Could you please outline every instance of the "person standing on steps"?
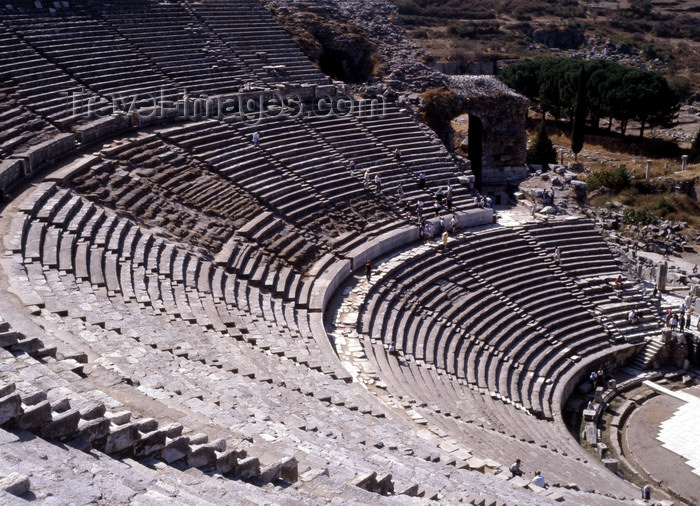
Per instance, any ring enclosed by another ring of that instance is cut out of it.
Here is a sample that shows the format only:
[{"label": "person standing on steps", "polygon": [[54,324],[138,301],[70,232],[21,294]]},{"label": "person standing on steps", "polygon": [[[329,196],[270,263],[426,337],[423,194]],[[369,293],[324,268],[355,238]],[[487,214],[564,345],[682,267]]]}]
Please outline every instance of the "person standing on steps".
[{"label": "person standing on steps", "polygon": [[404,197],[404,193],[403,186],[401,182],[399,182],[398,185],[397,189],[398,199],[400,201],[402,201]]},{"label": "person standing on steps", "polygon": [[365,264],[365,274],[367,282],[370,282],[372,270],[372,264],[371,260],[368,259]]},{"label": "person standing on steps", "polygon": [[556,245],[553,256],[555,261],[556,265],[560,265],[561,259],[561,255],[560,248],[557,246]]},{"label": "person standing on steps", "polygon": [[350,173],[351,177],[354,177],[355,169],[356,168],[355,161],[353,160],[351,160],[349,165]]},{"label": "person standing on steps", "polygon": [[259,131],[253,132],[252,139],[254,146],[255,149],[259,149],[260,147],[260,135]]}]

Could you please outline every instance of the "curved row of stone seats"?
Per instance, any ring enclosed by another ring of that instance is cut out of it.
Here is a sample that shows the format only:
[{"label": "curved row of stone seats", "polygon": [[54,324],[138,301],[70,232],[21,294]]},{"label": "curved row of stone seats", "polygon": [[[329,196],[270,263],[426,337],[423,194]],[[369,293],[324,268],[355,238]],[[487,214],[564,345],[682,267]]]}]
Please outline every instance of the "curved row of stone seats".
[{"label": "curved row of stone seats", "polygon": [[[321,112],[317,114],[311,113],[304,121],[304,127],[319,135],[338,152],[343,156],[344,162],[339,173],[345,175],[349,174],[349,164],[352,159],[356,166],[355,178],[362,178],[366,169],[370,168],[370,182],[374,187],[374,175],[379,174],[382,179],[383,193],[396,197],[398,184],[402,184],[406,200],[416,201],[420,200],[429,201],[434,195],[427,193],[436,189],[432,176],[427,177],[426,190],[420,189],[418,183],[418,173],[402,161],[396,159],[392,149],[381,141],[359,122],[356,116],[350,114],[338,115]],[[453,184],[454,208],[470,207],[471,203],[467,191],[461,185]]]},{"label": "curved row of stone seats", "polygon": [[[227,450],[224,438],[210,442],[205,434],[183,435],[183,427],[179,424],[170,424],[162,427],[152,418],[132,417],[132,412],[124,410],[122,404],[97,390],[90,391],[88,397],[82,388],[73,386],[82,381],[82,366],[72,359],[55,361],[50,356],[35,353],[31,359],[25,350],[15,345],[3,346],[12,351],[0,353],[3,366],[0,399],[3,414],[0,424],[5,429],[16,427],[33,432],[43,438],[67,442],[86,451],[94,449],[121,458],[127,457],[142,458],[154,457],[169,464],[179,461],[183,466],[215,469],[220,473],[247,479],[258,479],[260,475],[259,461],[255,458],[248,458],[245,451]],[[288,481],[297,481],[296,460],[280,461],[281,478]]]},{"label": "curved row of stone seats", "polygon": [[[479,389],[498,393],[513,402],[520,403],[520,395],[509,377],[504,386],[497,379],[495,366],[488,369],[494,352],[508,360],[509,349],[516,343],[539,342],[544,339],[536,334],[530,337],[520,331],[512,332],[524,324],[512,310],[490,314],[490,308],[503,307],[503,302],[490,294],[486,286],[477,281],[450,257],[431,254],[401,270],[389,283],[388,291],[395,285],[393,296],[371,301],[375,311],[385,307],[397,307],[397,311],[389,313],[393,317],[400,314],[405,322],[393,325],[393,329],[404,329],[403,336],[399,336],[398,343],[399,347],[419,360],[425,360],[464,379]],[[390,336],[392,325],[383,318],[373,320],[373,335]],[[523,381],[525,391],[522,402],[527,408],[539,412],[546,411],[539,401],[531,403],[527,394],[529,382]],[[410,308],[402,304],[402,299],[415,298],[415,303]],[[517,354],[509,367],[523,359]],[[508,377],[507,372],[502,372],[501,377]]]},{"label": "curved row of stone seats", "polygon": [[619,268],[609,247],[589,220],[585,219],[550,221],[546,223],[530,225],[525,225],[524,229],[543,249],[551,257],[555,248],[559,246],[561,253],[561,268],[570,275],[577,278],[599,276],[615,278],[619,272]]},{"label": "curved row of stone seats", "polygon": [[[542,262],[523,240],[509,230],[495,229],[470,236],[468,240],[452,245],[447,256],[431,250],[401,265],[385,284],[376,285],[368,298],[368,306],[357,329],[373,336],[383,336],[386,342],[394,339],[403,351],[460,377],[479,388],[498,394],[550,419],[552,415],[553,390],[559,378],[572,368],[577,358],[610,348],[609,335],[553,274],[552,266]],[[524,292],[510,289],[514,274],[511,270],[519,259],[523,262],[522,272],[527,273],[526,286],[550,287],[549,297],[547,288],[539,288],[534,298],[529,288]],[[502,243],[512,243],[514,255],[503,255]],[[543,295],[551,302],[542,305],[537,299]],[[558,299],[557,310],[551,313],[552,303]],[[397,311],[383,311],[387,307],[395,307]],[[401,324],[393,322],[401,313]],[[398,329],[404,330],[402,335],[395,334]]]},{"label": "curved row of stone seats", "polygon": [[[206,121],[185,125],[181,128],[172,128],[161,131],[167,141],[192,151],[193,156],[210,164],[213,169],[228,178],[231,184],[258,199],[277,214],[312,233],[323,231],[332,236],[338,233],[338,226],[364,229],[366,222],[359,223],[355,220],[347,220],[346,202],[342,197],[351,197],[351,205],[367,219],[388,223],[394,220],[393,213],[380,202],[367,201],[367,194],[357,182],[348,181],[348,185],[353,185],[360,191],[337,196],[333,191],[315,187],[312,176],[309,181],[295,172],[295,168],[284,164],[267,150],[275,147],[266,141],[266,130],[259,126],[246,130],[242,124]],[[249,133],[258,129],[262,131],[261,149],[254,149]],[[280,138],[276,149],[290,149],[284,138]],[[343,176],[326,184],[342,184]],[[336,224],[331,225],[330,217],[337,218]],[[273,127],[277,122],[269,122]],[[244,128],[244,134],[238,131]],[[319,235],[319,242],[324,239]]]},{"label": "curved row of stone seats", "polygon": [[355,178],[349,178],[349,173],[343,169],[349,162],[320,136],[311,134],[305,127],[305,123],[300,120],[283,118],[275,120],[264,120],[254,125],[237,122],[231,124],[249,140],[255,130],[261,133],[261,149],[281,166],[288,170],[311,186],[324,198],[331,202],[341,201],[358,197],[367,197],[367,193]]},{"label": "curved row of stone seats", "polygon": [[428,181],[432,188],[446,187],[450,184],[457,188],[457,178],[462,175],[454,171],[455,163],[441,142],[432,135],[427,135],[421,126],[410,120],[408,114],[400,109],[395,105],[386,103],[378,105],[379,112],[371,113],[363,113],[359,111],[354,115],[358,122],[384,145],[392,151],[399,148],[401,162],[407,166],[413,172],[416,180],[420,172],[425,172]]},{"label": "curved row of stone seats", "polygon": [[[150,305],[153,311],[208,329],[214,329],[227,335],[234,332],[240,338],[255,326],[245,314],[230,313],[229,309],[245,307],[248,314],[252,313],[253,302],[261,300],[262,295],[251,283],[262,287],[272,264],[259,260],[259,270],[249,269],[246,264],[241,267],[241,275],[218,274],[210,262],[167,244],[163,240],[122,221],[87,202],[73,199],[72,194],[50,183],[41,185],[26,208],[32,218],[24,231],[22,251],[29,271],[32,261],[39,260],[48,268],[59,266],[63,272],[73,272],[78,281],[87,281],[95,287],[105,287],[107,294]],[[281,330],[262,327],[261,333],[255,340],[259,347],[272,348],[289,358],[319,370],[323,364],[322,356],[312,357],[314,350],[305,339],[298,339],[303,335],[310,337],[310,330],[297,328],[290,317]],[[96,313],[89,315],[90,321],[98,321],[115,329],[120,328],[118,323]],[[68,304],[48,299],[45,304],[54,312],[65,313]],[[337,369],[323,367],[324,371],[336,377],[346,377]],[[240,280],[250,278],[246,284]]]},{"label": "curved row of stone seats", "polygon": [[[40,116],[32,112],[25,107],[17,104],[16,90],[6,90],[0,90],[4,100],[0,106],[0,158],[5,159],[16,153],[20,156],[29,147],[41,141],[60,133],[56,128]],[[4,163],[11,163],[10,159]]]},{"label": "curved row of stone seats", "polygon": [[153,61],[162,72],[189,93],[202,96],[208,96],[220,94],[234,94],[242,85],[250,83],[252,73],[217,35],[199,23],[196,17],[180,3],[132,2],[121,2],[109,7],[98,7],[99,11],[110,26],[116,30],[132,44]]},{"label": "curved row of stone seats", "polygon": [[589,455],[580,447],[563,426],[533,417],[518,409],[469,388],[449,375],[440,374],[438,370],[427,365],[421,365],[407,358],[398,359],[390,355],[381,341],[371,340],[375,343],[366,342],[366,348],[373,356],[373,363],[377,365],[379,375],[387,385],[385,403],[403,405],[411,418],[436,430],[450,434],[456,446],[459,441],[467,441],[471,452],[475,457],[467,465],[478,465],[479,460],[485,458],[502,462],[511,462],[526,455],[527,467],[545,469],[550,483],[560,481],[569,483],[573,481],[581,488],[622,492],[620,487],[627,488],[619,479],[597,463],[588,463]]},{"label": "curved row of stone seats", "polygon": [[233,49],[240,59],[256,72],[257,76],[267,83],[275,83],[286,82],[298,84],[316,83],[318,84],[329,83],[328,79],[305,57],[289,37],[262,6],[242,0],[231,1],[225,0],[212,0],[205,2],[187,2],[186,6],[199,20],[202,25],[210,28]]},{"label": "curved row of stone seats", "polygon": [[[58,15],[44,14],[29,6],[26,14],[6,13],[6,22],[10,29],[21,35],[24,41],[52,63],[59,67],[88,90],[100,94],[124,94],[124,101],[130,104],[131,94],[148,93],[160,93],[161,89],[167,90],[165,96],[172,99],[172,92],[176,87],[174,82],[166,78],[157,66],[110,26],[99,20],[88,10],[74,5],[68,10],[61,10]],[[105,106],[112,107],[111,101]],[[148,102],[149,97],[141,97]]]},{"label": "curved row of stone seats", "polygon": [[[275,257],[283,264],[288,264],[300,271],[304,270],[324,251],[322,234],[317,230],[300,230],[278,218],[274,218],[261,204],[231,181],[223,179],[204,164],[158,136],[150,134],[137,136],[104,149],[101,157],[108,157],[118,163],[96,164],[83,174],[77,175],[71,180],[79,191],[115,207],[120,213],[137,218],[147,224],[167,229],[182,240],[211,252],[217,260],[256,282],[265,282],[267,275],[277,274],[269,268],[256,277],[256,262],[262,268],[271,266]],[[254,254],[255,263],[244,264],[246,258],[238,256],[241,252]],[[261,254],[274,256],[261,263],[256,261]],[[162,216],[162,209],[171,209],[170,218]],[[250,248],[257,243],[259,250]],[[178,136],[177,141],[186,142]]]},{"label": "curved row of stone seats", "polygon": [[[257,414],[262,407],[260,402],[264,399],[266,404],[270,405],[267,412],[276,417],[285,412],[280,404],[274,400],[278,397],[270,391],[264,394],[258,390],[264,385],[268,385],[268,390],[279,383],[264,378],[261,372],[266,370],[259,364],[255,364],[254,372],[248,372],[238,381],[233,380],[239,376],[230,376],[221,372],[207,375],[205,372],[192,370],[207,367],[200,363],[204,357],[196,355],[194,347],[180,347],[173,350],[173,355],[184,369],[179,374],[177,369],[173,372],[176,378],[198,378],[198,382],[204,389],[204,383],[209,383],[205,390],[198,389],[185,391],[186,387],[182,381],[178,381],[176,386],[191,403],[198,397],[202,400],[191,405],[202,413],[206,413],[214,419],[219,419],[211,412],[212,406],[207,407],[208,403],[215,398],[221,406],[228,405],[232,402],[236,411],[241,411],[243,415],[248,409]],[[325,387],[327,394],[316,390],[318,383],[314,378],[309,377],[304,380],[297,379],[293,369],[286,368],[282,370],[276,367],[288,383],[285,387],[290,389],[284,396],[284,403],[288,406],[295,404],[289,396],[297,393],[298,400],[308,404],[310,399],[317,399],[318,406],[303,411],[310,413],[319,412],[319,409],[326,403],[336,407],[346,406],[349,411],[343,415],[342,419],[334,420],[333,416],[323,422],[323,427],[328,427],[330,420],[345,434],[362,434],[358,439],[353,439],[353,444],[371,448],[375,444],[368,441],[387,441],[387,435],[382,427],[374,427],[382,432],[373,437],[371,426],[366,419],[366,415],[359,416],[364,419],[352,424],[350,414],[358,412],[370,414],[364,404],[347,397],[350,392],[345,388],[337,394]],[[142,363],[134,363],[135,355],[128,361],[116,360],[116,349],[113,349],[109,360],[100,359],[100,364],[106,364],[113,361],[114,372],[128,379],[128,383],[133,382],[137,376],[143,391],[150,392],[154,381],[163,384],[173,385],[174,378],[168,379],[161,374],[170,369],[151,353],[141,360],[160,365],[147,374],[139,374],[139,369],[146,366]],[[81,334],[85,336],[86,332],[97,333],[99,337],[95,341],[91,341],[91,352],[106,357],[106,351],[112,343],[116,345],[117,341],[130,340],[125,335],[110,337],[109,332],[98,332],[101,327],[76,320],[79,325],[74,331],[82,328]],[[391,470],[395,480],[399,480],[405,483],[409,483],[413,480],[423,484],[432,482],[423,471],[416,475],[416,468],[420,466],[421,461],[415,462],[413,456],[405,469]],[[306,420],[290,418],[287,423],[290,427],[297,426],[310,435],[313,441],[318,430],[317,424],[321,425],[321,420],[307,415]],[[250,392],[250,401],[247,408],[242,397],[232,398],[232,393],[236,391],[239,396],[244,388],[241,383],[251,383],[253,376],[260,382],[258,387]],[[218,359],[214,359],[208,367],[213,370],[237,372],[239,370]],[[352,458],[353,463],[353,474],[357,474],[362,468],[361,457],[364,450],[360,453],[356,450],[348,450],[355,454]],[[338,453],[341,449],[334,445],[333,452],[338,459]],[[159,397],[160,402],[171,404],[166,398]],[[252,363],[242,357],[236,362]],[[171,409],[183,409],[176,402]],[[156,371],[160,372],[155,379],[150,378]],[[85,290],[87,285],[80,285],[79,290]],[[435,466],[427,465],[425,471]],[[212,377],[208,382],[204,379],[208,376]],[[425,450],[421,450],[419,457],[424,454]],[[257,440],[255,447],[261,446]],[[386,416],[385,412],[376,415]],[[306,445],[310,445],[311,441],[307,440]],[[89,377],[97,372],[90,372]],[[202,347],[204,343],[195,346]],[[225,380],[226,386],[221,385]],[[213,352],[213,355],[222,356]],[[324,433],[329,429],[324,428]],[[144,341],[143,337],[138,341]],[[353,477],[349,474],[348,479]]]},{"label": "curved row of stone seats", "polygon": [[[590,278],[580,281],[577,286],[586,295],[586,300],[595,305],[596,310],[601,312],[606,320],[605,324],[611,332],[624,338],[628,342],[658,335],[661,331],[661,323],[659,301],[651,298],[647,292],[634,286],[627,280],[623,281],[625,287],[622,293],[614,288],[612,283],[605,282],[597,278]],[[639,322],[632,324],[628,319],[628,314],[633,309],[639,318]]]},{"label": "curved row of stone seats", "polygon": [[[489,283],[514,302],[539,324],[548,329],[550,335],[565,342],[580,344],[590,341],[597,341],[602,347],[607,344],[608,337],[580,302],[576,300],[563,282],[553,274],[554,265],[544,257],[533,254],[524,239],[512,234],[505,234],[502,239],[509,241],[509,253],[507,257],[497,252],[478,254],[478,261],[471,259],[472,268]],[[589,353],[595,350],[588,349]]]},{"label": "curved row of stone seats", "polygon": [[81,89],[81,84],[39,53],[4,25],[0,23],[0,46],[3,56],[0,66],[0,73],[6,86],[11,85],[11,95],[18,104],[44,119],[66,127],[83,119],[80,115],[74,114],[74,105],[76,110],[86,110],[88,97],[79,95],[72,96],[72,93]]}]

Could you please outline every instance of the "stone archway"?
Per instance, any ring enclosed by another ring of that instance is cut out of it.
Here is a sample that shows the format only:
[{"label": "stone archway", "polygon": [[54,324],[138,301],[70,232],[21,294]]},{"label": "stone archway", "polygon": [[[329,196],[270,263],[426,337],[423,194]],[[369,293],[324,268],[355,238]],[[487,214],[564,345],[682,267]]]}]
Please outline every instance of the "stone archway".
[{"label": "stone archway", "polygon": [[469,132],[469,158],[479,186],[503,185],[517,178],[526,178],[529,172],[524,165],[525,160],[527,136],[525,126],[525,122],[527,115],[528,101],[492,76],[447,76],[447,87],[456,95],[454,115],[468,114],[470,123]]}]

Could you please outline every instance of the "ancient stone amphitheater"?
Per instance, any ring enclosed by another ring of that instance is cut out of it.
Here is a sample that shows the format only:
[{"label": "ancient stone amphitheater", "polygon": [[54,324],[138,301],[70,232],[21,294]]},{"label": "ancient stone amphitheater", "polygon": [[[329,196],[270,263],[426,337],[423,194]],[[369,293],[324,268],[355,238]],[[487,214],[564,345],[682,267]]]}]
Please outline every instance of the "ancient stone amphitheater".
[{"label": "ancient stone amphitheater", "polygon": [[[215,504],[422,503],[434,499],[475,504],[618,504],[632,501],[640,492],[581,449],[562,421],[563,402],[590,368],[613,366],[630,357],[640,346],[609,326],[620,314],[606,314],[599,279],[618,275],[614,256],[589,222],[579,220],[512,228],[491,226],[492,211],[474,208],[454,158],[409,112],[379,97],[357,98],[319,72],[257,2],[240,0],[158,1],[113,0],[109,2],[8,0],[0,8],[0,132],[3,251],[1,266],[0,472],[3,504],[33,500],[55,504]],[[393,194],[402,181],[407,199],[427,201],[438,186],[454,185],[456,215],[462,226],[445,251],[418,241],[418,229]],[[540,490],[507,472],[513,460],[522,458],[527,473],[543,469],[552,487]],[[568,258],[562,268],[550,261],[555,243]],[[370,258],[376,266],[370,282],[365,281],[364,264]],[[427,188],[418,187],[418,172],[427,174]],[[400,356],[388,352],[393,340]],[[260,148],[250,140],[259,131]],[[373,181],[380,174],[383,191]]]}]

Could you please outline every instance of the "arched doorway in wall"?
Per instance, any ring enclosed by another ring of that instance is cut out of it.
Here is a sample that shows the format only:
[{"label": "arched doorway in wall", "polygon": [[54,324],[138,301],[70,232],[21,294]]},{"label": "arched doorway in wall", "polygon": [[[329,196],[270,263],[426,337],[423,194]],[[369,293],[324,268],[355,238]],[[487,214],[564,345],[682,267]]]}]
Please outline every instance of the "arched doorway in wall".
[{"label": "arched doorway in wall", "polygon": [[483,164],[483,124],[480,118],[471,114],[465,113],[456,117],[451,121],[451,125],[453,132],[453,147],[455,152],[471,161],[471,170],[475,178],[475,182],[477,186],[481,186],[481,179]]}]

